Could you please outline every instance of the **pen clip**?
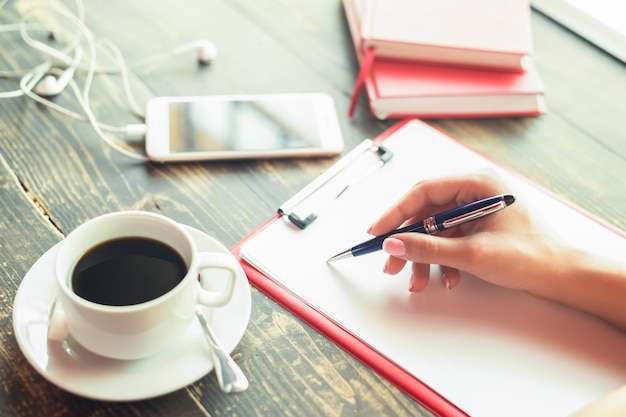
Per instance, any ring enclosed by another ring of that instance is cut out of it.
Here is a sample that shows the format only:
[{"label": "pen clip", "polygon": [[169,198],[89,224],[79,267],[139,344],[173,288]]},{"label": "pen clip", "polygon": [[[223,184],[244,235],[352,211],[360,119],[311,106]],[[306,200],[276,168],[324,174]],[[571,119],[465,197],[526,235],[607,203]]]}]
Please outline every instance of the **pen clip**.
[{"label": "pen clip", "polygon": [[503,201],[497,201],[497,202],[477,210],[453,218],[445,221],[443,223],[444,228],[446,229],[457,226],[464,223],[477,219],[498,211],[506,207],[506,203]]},{"label": "pen clip", "polygon": [[[394,153],[387,148],[366,139],[340,160],[281,206],[277,209],[280,215],[286,215],[290,222],[302,230],[315,221],[319,208],[335,199],[339,198],[346,190],[390,161]],[[371,154],[376,157],[375,163],[370,162]]]}]

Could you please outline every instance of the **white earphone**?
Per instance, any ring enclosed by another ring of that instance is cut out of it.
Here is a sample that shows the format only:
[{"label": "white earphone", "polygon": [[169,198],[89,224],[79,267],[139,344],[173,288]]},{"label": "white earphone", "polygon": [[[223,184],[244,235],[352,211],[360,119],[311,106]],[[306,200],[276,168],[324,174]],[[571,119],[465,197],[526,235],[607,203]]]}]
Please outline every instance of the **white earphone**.
[{"label": "white earphone", "polygon": [[[33,89],[35,93],[43,97],[51,97],[60,94],[67,86],[73,77],[82,57],[82,48],[78,47],[76,49],[74,58],[69,61],[69,65],[57,79],[51,74],[44,75],[40,81],[36,85]],[[58,51],[52,50],[56,54],[50,54],[50,51],[46,50],[45,53],[50,55],[62,62],[66,62],[67,55],[61,60],[60,58],[63,54]]]},{"label": "white earphone", "polygon": [[[132,67],[136,68],[153,64],[157,62],[163,61],[175,55],[178,55],[193,50],[197,50],[198,56],[198,62],[202,65],[208,65],[217,55],[217,46],[212,42],[205,39],[201,39],[183,44],[169,51],[164,52],[147,58],[142,61],[133,63]],[[111,72],[106,69],[99,69],[105,72]]]},{"label": "white earphone", "polygon": [[[82,48],[76,46],[74,58],[70,58],[65,52],[51,47],[43,42],[31,39],[29,43],[33,48],[41,53],[51,60],[51,66],[56,67],[65,67],[63,74],[57,79],[52,74],[47,74],[41,79],[33,90],[37,94],[44,97],[51,97],[59,94],[65,89],[79,67],[80,61],[82,57]],[[217,55],[217,48],[213,42],[205,39],[201,39],[188,43],[184,44],[170,51],[154,56],[150,59],[146,60],[143,64],[157,62],[182,53],[192,50],[197,49],[198,57],[198,62],[202,65],[208,65]],[[98,68],[93,69],[98,72]]]},{"label": "white earphone", "polygon": [[[121,74],[124,90],[135,115],[143,115],[133,96],[129,82],[128,67],[117,46],[105,39],[98,40],[115,56],[118,66],[107,68],[96,65],[96,40],[90,30],[85,26],[82,0],[76,0],[77,14],[73,13],[66,8],[55,4],[42,4],[42,9],[59,14],[75,27],[76,32],[70,32],[67,25],[51,27],[38,22],[31,23],[26,20],[34,11],[29,12],[19,24],[0,25],[0,32],[19,31],[25,43],[45,56],[45,61],[30,70],[2,71],[3,77],[21,76],[19,90],[0,92],[0,98],[12,98],[26,96],[40,103],[71,117],[89,122],[100,137],[114,149],[134,159],[145,160],[145,156],[131,151],[113,141],[103,130],[128,136],[145,136],[146,125],[142,124],[133,124],[120,127],[110,126],[96,120],[89,104],[89,92],[94,75],[100,73],[114,73]],[[172,56],[197,49],[199,65],[208,65],[217,55],[217,47],[212,41],[202,39],[184,44],[169,51],[155,55],[132,65],[133,68],[165,60]],[[63,92],[69,85],[83,111],[84,116],[47,99]],[[36,31],[44,30],[55,34],[59,31],[60,37],[66,45],[64,49],[57,49],[36,39],[29,34],[29,30]],[[78,86],[74,77],[77,71],[85,72],[82,90]],[[80,62],[83,58],[83,47],[87,43],[86,62]],[[0,9],[4,5],[0,0]]]}]

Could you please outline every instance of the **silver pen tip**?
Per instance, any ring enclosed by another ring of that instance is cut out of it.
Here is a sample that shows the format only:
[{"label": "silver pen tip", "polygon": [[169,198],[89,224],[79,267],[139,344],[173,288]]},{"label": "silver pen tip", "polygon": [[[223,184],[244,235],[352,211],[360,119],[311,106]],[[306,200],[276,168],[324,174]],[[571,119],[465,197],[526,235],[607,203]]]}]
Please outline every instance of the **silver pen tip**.
[{"label": "silver pen tip", "polygon": [[353,256],[350,248],[338,254],[333,256],[327,260],[327,263]]}]

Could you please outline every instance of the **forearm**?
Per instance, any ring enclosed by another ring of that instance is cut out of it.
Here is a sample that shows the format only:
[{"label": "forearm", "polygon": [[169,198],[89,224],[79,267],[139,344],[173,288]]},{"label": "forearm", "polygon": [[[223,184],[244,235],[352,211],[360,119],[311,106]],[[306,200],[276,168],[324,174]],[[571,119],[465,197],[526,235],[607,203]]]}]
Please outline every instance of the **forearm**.
[{"label": "forearm", "polygon": [[535,287],[528,292],[540,297],[550,299],[594,315],[611,323],[626,332],[626,264],[612,260],[605,260],[575,249],[562,249],[560,256],[553,258],[548,271],[551,276],[541,280],[537,280]]}]

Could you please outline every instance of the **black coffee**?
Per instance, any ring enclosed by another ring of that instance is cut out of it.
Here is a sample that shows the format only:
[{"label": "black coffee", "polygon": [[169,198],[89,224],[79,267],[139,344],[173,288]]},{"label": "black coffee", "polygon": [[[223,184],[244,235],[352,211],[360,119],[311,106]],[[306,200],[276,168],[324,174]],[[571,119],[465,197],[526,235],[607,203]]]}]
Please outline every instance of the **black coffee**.
[{"label": "black coffee", "polygon": [[177,251],[163,243],[155,240],[139,237],[129,237],[106,241],[92,248],[81,257],[74,269],[71,281],[73,291],[82,298],[102,305],[121,306],[139,304],[160,297],[175,287],[185,276],[187,269],[185,261]]}]

